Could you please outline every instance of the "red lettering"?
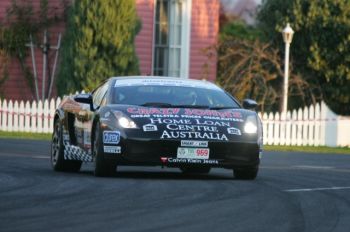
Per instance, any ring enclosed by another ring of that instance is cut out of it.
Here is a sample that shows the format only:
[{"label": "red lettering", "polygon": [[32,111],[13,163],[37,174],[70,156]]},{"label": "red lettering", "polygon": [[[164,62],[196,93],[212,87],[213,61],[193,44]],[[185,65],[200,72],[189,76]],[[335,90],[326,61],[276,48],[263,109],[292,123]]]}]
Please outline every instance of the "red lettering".
[{"label": "red lettering", "polygon": [[127,108],[127,112],[131,114],[138,114],[138,112],[139,114],[138,109],[134,108]]}]

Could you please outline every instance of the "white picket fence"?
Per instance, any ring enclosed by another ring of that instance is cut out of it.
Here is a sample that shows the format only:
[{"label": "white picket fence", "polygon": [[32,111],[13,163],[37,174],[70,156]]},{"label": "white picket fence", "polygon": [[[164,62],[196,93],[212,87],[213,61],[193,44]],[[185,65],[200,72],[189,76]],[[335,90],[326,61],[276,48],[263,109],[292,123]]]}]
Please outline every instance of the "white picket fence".
[{"label": "white picket fence", "polygon": [[17,132],[45,133],[52,133],[53,129],[53,123],[55,110],[61,101],[58,97],[57,99],[45,100],[44,102],[40,101],[34,101],[30,103],[29,101],[23,102],[14,101],[0,100],[0,131]]},{"label": "white picket fence", "polygon": [[[286,119],[283,119],[279,113],[259,114],[263,122],[264,140],[264,144],[270,145],[317,146],[350,146],[350,117],[344,117],[336,115],[327,107],[325,103],[315,105],[287,113]],[[57,99],[46,100],[43,102],[23,102],[0,100],[0,131],[19,132],[46,133],[52,133],[53,127],[54,111],[61,101],[60,97]]]},{"label": "white picket fence", "polygon": [[299,109],[298,110],[288,111],[285,118],[278,113],[260,114],[259,115],[263,122],[264,144],[271,145],[281,145],[304,146],[329,146],[333,147],[340,146],[350,146],[350,138],[349,134],[350,130],[350,117],[339,116],[333,113],[323,101],[322,103]]}]

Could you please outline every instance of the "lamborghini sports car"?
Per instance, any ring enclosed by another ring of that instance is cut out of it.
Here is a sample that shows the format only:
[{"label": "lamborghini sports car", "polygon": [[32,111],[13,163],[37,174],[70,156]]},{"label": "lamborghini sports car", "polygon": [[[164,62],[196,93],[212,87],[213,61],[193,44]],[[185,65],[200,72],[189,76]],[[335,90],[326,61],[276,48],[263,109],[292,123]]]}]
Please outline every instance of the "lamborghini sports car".
[{"label": "lamborghini sports car", "polygon": [[123,165],[144,166],[157,166],[179,168],[185,173],[209,173],[211,168],[224,168],[233,170],[233,176],[238,179],[255,179],[257,175],[262,151],[262,128],[260,119],[254,109],[258,106],[255,101],[248,99],[244,100],[242,105],[232,96],[214,84],[206,81],[165,77],[113,77],[104,82],[90,94],[78,94],[64,98],[55,112],[51,151],[51,163],[55,171],[63,171],[74,172],[79,171],[83,162],[93,162],[95,176],[110,176],[116,174],[117,166]]}]

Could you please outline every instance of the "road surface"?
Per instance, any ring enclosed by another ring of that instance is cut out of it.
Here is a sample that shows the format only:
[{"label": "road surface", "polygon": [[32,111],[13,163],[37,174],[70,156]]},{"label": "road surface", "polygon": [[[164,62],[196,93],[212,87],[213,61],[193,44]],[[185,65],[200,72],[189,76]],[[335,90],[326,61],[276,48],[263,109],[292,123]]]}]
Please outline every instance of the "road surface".
[{"label": "road surface", "polygon": [[334,231],[345,232],[350,231],[350,155],[289,153],[285,152],[265,152],[258,177],[255,181],[242,181],[233,179],[231,170],[213,169],[209,175],[198,175],[186,176],[176,169],[153,167],[120,167],[118,176],[109,178],[95,178],[92,173],[92,165],[83,165],[81,173],[61,173],[52,171],[49,160],[49,142],[0,139],[0,231],[146,231],[245,231],[249,232],[264,231],[271,232]]}]

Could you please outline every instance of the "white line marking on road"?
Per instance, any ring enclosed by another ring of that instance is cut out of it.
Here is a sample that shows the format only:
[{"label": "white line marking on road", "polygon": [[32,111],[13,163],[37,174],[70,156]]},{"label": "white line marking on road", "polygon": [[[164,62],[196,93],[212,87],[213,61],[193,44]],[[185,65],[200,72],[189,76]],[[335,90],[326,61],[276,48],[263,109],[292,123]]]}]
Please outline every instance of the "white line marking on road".
[{"label": "white line marking on road", "polygon": [[299,165],[295,166],[291,166],[295,168],[310,169],[332,169],[335,167],[327,166],[319,166],[303,165]]},{"label": "white line marking on road", "polygon": [[350,187],[329,187],[325,188],[313,188],[297,189],[291,189],[283,190],[286,192],[304,192],[319,191],[336,190],[343,190],[350,189]]},{"label": "white line marking on road", "polygon": [[12,153],[2,154],[0,152],[0,157],[4,156],[7,157],[17,157],[26,158],[41,159],[50,159],[50,156],[33,155],[29,155],[21,154]]},{"label": "white line marking on road", "polygon": [[31,156],[31,158],[40,159],[50,159],[50,157],[46,156]]}]

